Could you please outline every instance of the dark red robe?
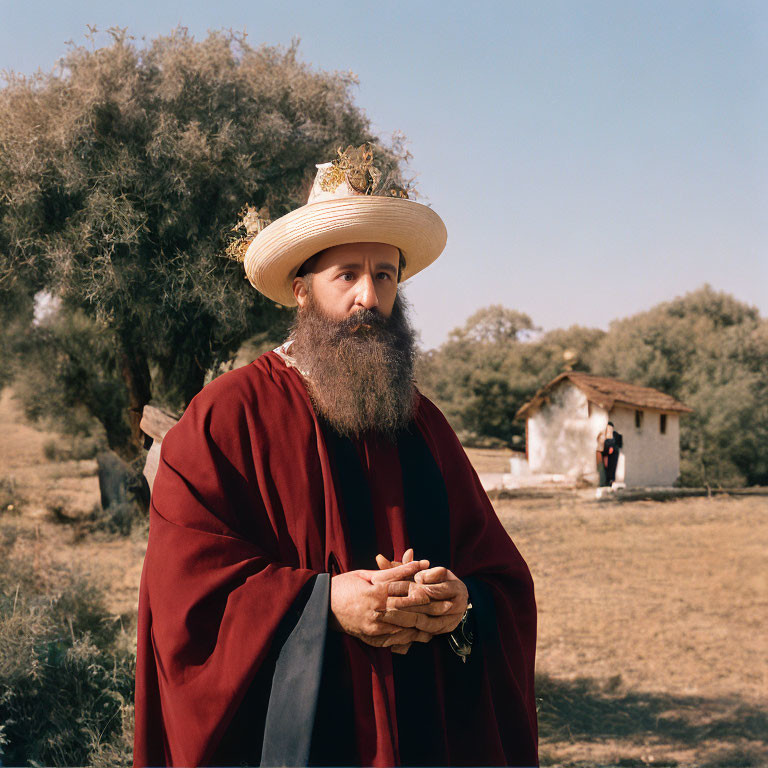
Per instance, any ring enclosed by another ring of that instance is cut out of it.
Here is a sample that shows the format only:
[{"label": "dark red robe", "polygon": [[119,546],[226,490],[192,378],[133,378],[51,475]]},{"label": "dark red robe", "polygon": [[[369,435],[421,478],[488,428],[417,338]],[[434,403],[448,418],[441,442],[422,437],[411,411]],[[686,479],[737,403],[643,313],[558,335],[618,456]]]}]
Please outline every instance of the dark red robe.
[{"label": "dark red robe", "polygon": [[[200,392],[164,439],[151,502],[149,540],[140,589],[136,689],[135,766],[209,766],[269,652],[285,614],[317,574],[352,570],[349,533],[324,433],[313,410],[301,375],[272,351],[244,367],[218,377]],[[435,405],[420,394],[415,424],[444,481],[449,513],[450,562],[444,562],[458,577],[479,584],[491,598],[496,643],[473,648],[472,666],[476,671],[470,700],[462,700],[463,665],[437,638],[417,651],[434,658],[435,716],[444,730],[441,747],[445,764],[536,765],[536,718],[533,680],[536,622],[533,586],[528,568],[503,527],[453,430]],[[392,653],[344,635],[341,641],[354,703],[356,754],[361,765],[388,766],[400,764]],[[397,457],[384,443],[356,441],[374,500],[377,542],[385,555],[399,557],[409,540],[401,507]]]}]

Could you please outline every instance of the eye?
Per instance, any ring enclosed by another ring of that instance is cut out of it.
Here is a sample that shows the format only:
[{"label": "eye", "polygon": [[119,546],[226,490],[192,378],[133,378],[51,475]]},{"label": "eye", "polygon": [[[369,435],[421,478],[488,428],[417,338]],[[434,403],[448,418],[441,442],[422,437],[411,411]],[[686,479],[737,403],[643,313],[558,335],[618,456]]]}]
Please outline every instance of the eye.
[{"label": "eye", "polygon": [[387,280],[390,280],[392,276],[389,272],[379,272],[378,275],[379,278],[383,278]]},{"label": "eye", "polygon": [[354,275],[350,272],[344,272],[339,275],[340,280],[348,282],[354,280]]}]

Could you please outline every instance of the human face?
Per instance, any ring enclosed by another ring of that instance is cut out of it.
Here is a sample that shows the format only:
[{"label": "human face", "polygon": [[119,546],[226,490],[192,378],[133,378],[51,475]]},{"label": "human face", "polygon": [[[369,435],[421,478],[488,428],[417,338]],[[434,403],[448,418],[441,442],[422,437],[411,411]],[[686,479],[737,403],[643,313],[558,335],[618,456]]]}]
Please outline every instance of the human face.
[{"label": "human face", "polygon": [[[378,311],[385,317],[390,316],[397,292],[397,282],[399,259],[399,250],[394,246],[381,243],[351,243],[331,247],[321,252],[318,256],[313,269],[312,282],[313,297],[318,306],[328,317],[340,320],[363,309]],[[308,300],[308,287],[305,277],[296,277],[293,282],[293,293],[300,308],[305,307]]]}]

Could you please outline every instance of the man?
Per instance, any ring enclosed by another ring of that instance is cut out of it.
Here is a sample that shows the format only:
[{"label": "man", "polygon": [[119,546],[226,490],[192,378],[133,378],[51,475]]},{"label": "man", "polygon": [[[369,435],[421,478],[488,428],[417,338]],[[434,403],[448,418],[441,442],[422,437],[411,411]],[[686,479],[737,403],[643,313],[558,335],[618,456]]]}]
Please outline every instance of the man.
[{"label": "man", "polygon": [[615,429],[613,422],[609,421],[606,426],[602,452],[603,460],[605,471],[605,485],[611,487],[615,481],[616,472],[620,450],[622,446],[622,436]]},{"label": "man", "polygon": [[250,239],[244,262],[250,283],[273,300],[300,307],[288,343],[206,386],[164,440],[152,496],[149,540],[140,595],[137,667],[135,765],[536,765],[537,739],[533,676],[536,617],[530,573],[499,521],[455,435],[440,412],[413,386],[414,337],[397,284],[434,261],[445,246],[445,226],[432,210],[402,197],[375,194],[380,179],[367,149],[349,150],[320,168],[307,205],[275,221]]}]

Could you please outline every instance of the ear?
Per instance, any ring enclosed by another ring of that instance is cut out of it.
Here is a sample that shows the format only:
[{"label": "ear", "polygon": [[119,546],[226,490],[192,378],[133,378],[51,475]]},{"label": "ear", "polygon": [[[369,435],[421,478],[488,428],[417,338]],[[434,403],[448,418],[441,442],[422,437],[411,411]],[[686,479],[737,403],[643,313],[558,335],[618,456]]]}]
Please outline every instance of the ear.
[{"label": "ear", "polygon": [[307,302],[308,296],[307,287],[303,277],[295,277],[292,284],[292,291],[299,307],[303,308]]}]

